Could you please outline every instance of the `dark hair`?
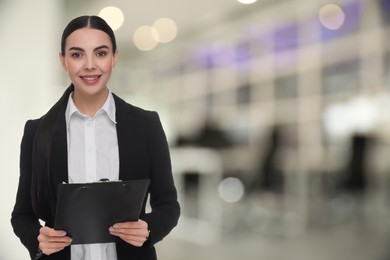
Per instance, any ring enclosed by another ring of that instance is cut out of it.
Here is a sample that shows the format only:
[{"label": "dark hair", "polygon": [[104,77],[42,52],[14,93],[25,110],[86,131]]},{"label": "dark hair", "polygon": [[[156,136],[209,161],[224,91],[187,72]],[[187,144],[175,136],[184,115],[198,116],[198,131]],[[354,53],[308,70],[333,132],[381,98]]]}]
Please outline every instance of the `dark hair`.
[{"label": "dark hair", "polygon": [[32,176],[31,183],[32,181],[31,189],[32,207],[36,215],[41,219],[47,221],[54,215],[55,209],[53,208],[54,200],[52,199],[56,197],[54,190],[50,185],[51,178],[50,163],[50,157],[52,145],[52,138],[55,128],[59,121],[60,117],[65,112],[69,96],[74,89],[73,83],[71,84],[60,98],[46,114],[42,116],[36,131],[33,143],[32,154]]},{"label": "dark hair", "polygon": [[79,29],[86,28],[88,28],[100,30],[106,33],[110,37],[113,49],[113,52],[115,52],[117,48],[115,36],[113,31],[109,25],[107,24],[105,20],[98,16],[80,16],[70,21],[68,25],[65,28],[62,35],[61,42],[61,51],[62,55],[65,55],[65,50],[66,40],[70,34]]},{"label": "dark hair", "polygon": [[[72,83],[66,90],[61,97],[46,114],[41,117],[39,124],[37,128],[33,143],[32,156],[32,183],[31,188],[32,202],[32,206],[35,213],[39,218],[46,221],[51,220],[55,213],[55,201],[56,195],[51,183],[51,174],[50,157],[52,145],[52,139],[54,131],[59,121],[64,114],[66,109],[69,97],[74,88]],[[72,20],[64,29],[61,40],[61,51],[62,55],[65,55],[65,50],[66,40],[71,33],[82,28],[91,28],[103,31],[108,34],[112,42],[113,52],[115,52],[117,48],[114,32],[107,23],[101,18],[97,16],[81,16]]]}]

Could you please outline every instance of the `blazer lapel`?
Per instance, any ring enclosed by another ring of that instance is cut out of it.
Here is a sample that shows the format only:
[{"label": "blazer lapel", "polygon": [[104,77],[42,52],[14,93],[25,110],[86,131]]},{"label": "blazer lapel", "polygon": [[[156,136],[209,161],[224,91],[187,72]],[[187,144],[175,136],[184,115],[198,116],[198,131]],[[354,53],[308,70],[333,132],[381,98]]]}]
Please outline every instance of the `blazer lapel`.
[{"label": "blazer lapel", "polygon": [[113,94],[116,106],[116,116],[117,126],[116,124],[117,132],[119,155],[119,180],[126,180],[130,179],[133,174],[134,165],[130,162],[134,162],[134,158],[136,157],[135,145],[134,144],[133,139],[136,135],[134,125],[136,121],[132,112],[131,106],[121,99],[114,94]]},{"label": "blazer lapel", "polygon": [[51,163],[51,170],[52,182],[57,195],[58,184],[64,182],[68,182],[68,173],[67,138],[65,115],[63,114],[59,118],[54,131],[52,140]]}]

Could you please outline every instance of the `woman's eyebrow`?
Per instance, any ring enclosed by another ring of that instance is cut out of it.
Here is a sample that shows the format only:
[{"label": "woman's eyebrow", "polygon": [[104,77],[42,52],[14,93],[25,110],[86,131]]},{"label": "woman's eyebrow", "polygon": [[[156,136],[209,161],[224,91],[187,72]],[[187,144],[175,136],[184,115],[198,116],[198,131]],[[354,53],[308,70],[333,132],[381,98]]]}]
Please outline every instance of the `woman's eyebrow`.
[{"label": "woman's eyebrow", "polygon": [[110,48],[106,45],[102,45],[93,49],[95,50],[93,51],[96,51],[102,49],[108,49]]},{"label": "woman's eyebrow", "polygon": [[69,51],[73,50],[85,52],[85,50],[79,47],[71,47],[70,46]]},{"label": "woman's eyebrow", "polygon": [[[95,50],[93,50],[94,52],[101,49],[108,49],[110,48],[106,45],[102,45],[100,46],[99,46],[93,49]],[[84,52],[86,51],[82,48],[78,47],[72,47],[68,49],[70,50],[68,51],[74,50]]]}]

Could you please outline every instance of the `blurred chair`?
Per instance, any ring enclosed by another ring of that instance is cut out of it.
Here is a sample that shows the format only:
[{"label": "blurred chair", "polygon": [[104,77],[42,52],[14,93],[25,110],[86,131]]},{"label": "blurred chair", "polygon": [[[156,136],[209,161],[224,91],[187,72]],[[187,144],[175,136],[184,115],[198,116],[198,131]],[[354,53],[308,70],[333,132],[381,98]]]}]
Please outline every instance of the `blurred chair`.
[{"label": "blurred chair", "polygon": [[265,141],[265,145],[261,146],[262,153],[259,153],[257,166],[255,166],[251,177],[247,183],[247,190],[245,198],[245,208],[242,215],[236,221],[245,221],[245,225],[253,231],[268,234],[286,236],[300,232],[302,226],[299,222],[299,214],[297,208],[301,208],[297,203],[297,193],[292,183],[296,183],[298,180],[287,180],[293,178],[299,178],[299,174],[295,174],[292,172],[287,173],[288,170],[287,161],[294,161],[296,155],[294,143],[289,143],[289,129],[285,129],[280,125],[273,125]]},{"label": "blurred chair", "polygon": [[337,188],[342,191],[357,193],[362,193],[366,191],[367,185],[367,158],[369,154],[369,144],[371,140],[369,136],[361,134],[354,134],[351,138],[350,158],[347,166],[341,177],[342,178]]},{"label": "blurred chair", "polygon": [[312,212],[318,217],[314,220],[318,223],[334,225],[347,223],[350,224],[356,223],[359,227],[366,223],[365,216],[365,208],[368,197],[368,190],[370,185],[368,175],[371,170],[369,161],[371,153],[371,143],[373,139],[371,136],[363,134],[353,134],[350,138],[350,146],[346,157],[345,166],[339,170],[331,171],[327,169],[323,169],[325,173],[322,179],[322,185],[317,187],[319,188],[322,186],[323,200],[320,207],[315,207],[317,212]]},{"label": "blurred chair", "polygon": [[249,186],[249,192],[263,191],[267,191],[275,193],[283,193],[285,183],[284,182],[285,177],[281,165],[279,165],[280,161],[279,158],[283,143],[283,138],[281,130],[279,126],[274,126],[271,131],[269,137],[268,142],[265,148],[265,155],[258,161],[260,162],[257,169],[255,169],[255,173],[252,181]]}]

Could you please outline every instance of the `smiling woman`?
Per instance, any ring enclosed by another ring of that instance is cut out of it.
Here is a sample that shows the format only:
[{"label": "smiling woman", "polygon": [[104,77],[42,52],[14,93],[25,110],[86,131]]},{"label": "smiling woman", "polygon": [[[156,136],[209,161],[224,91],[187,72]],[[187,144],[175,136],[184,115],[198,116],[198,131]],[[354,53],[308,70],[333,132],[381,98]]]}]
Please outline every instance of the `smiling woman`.
[{"label": "smiling woman", "polygon": [[[97,16],[83,16],[73,19],[64,30],[61,43],[60,61],[71,82],[70,86],[56,104],[40,119],[30,120],[26,123],[21,146],[19,187],[11,221],[16,234],[29,251],[31,259],[74,260],[120,260],[124,259],[147,260],[157,260],[154,244],[162,240],[177,224],[180,213],[176,190],[173,180],[168,145],[158,114],[153,111],[147,111],[127,103],[109,90],[108,85],[112,71],[118,59],[118,52],[113,31],[103,19]],[[145,198],[138,221],[124,220],[107,227],[107,233],[114,237],[116,242],[108,243],[74,245],[70,234],[65,230],[53,230],[56,213],[57,192],[59,183],[91,183],[102,179],[108,179],[113,181],[124,180],[150,179],[148,193],[149,199]],[[146,213],[145,208],[149,200],[151,210]],[[43,220],[46,226],[42,227],[39,220]]]},{"label": "smiling woman", "polygon": [[79,109],[81,113],[91,116],[93,116],[104,103],[107,98],[107,84],[111,76],[112,70],[116,63],[118,56],[118,50],[114,49],[109,36],[104,31],[88,28],[83,28],[75,31],[69,35],[66,41],[66,48],[65,52],[61,52],[60,57],[62,65],[73,84],[75,89],[73,96],[74,103]]}]

